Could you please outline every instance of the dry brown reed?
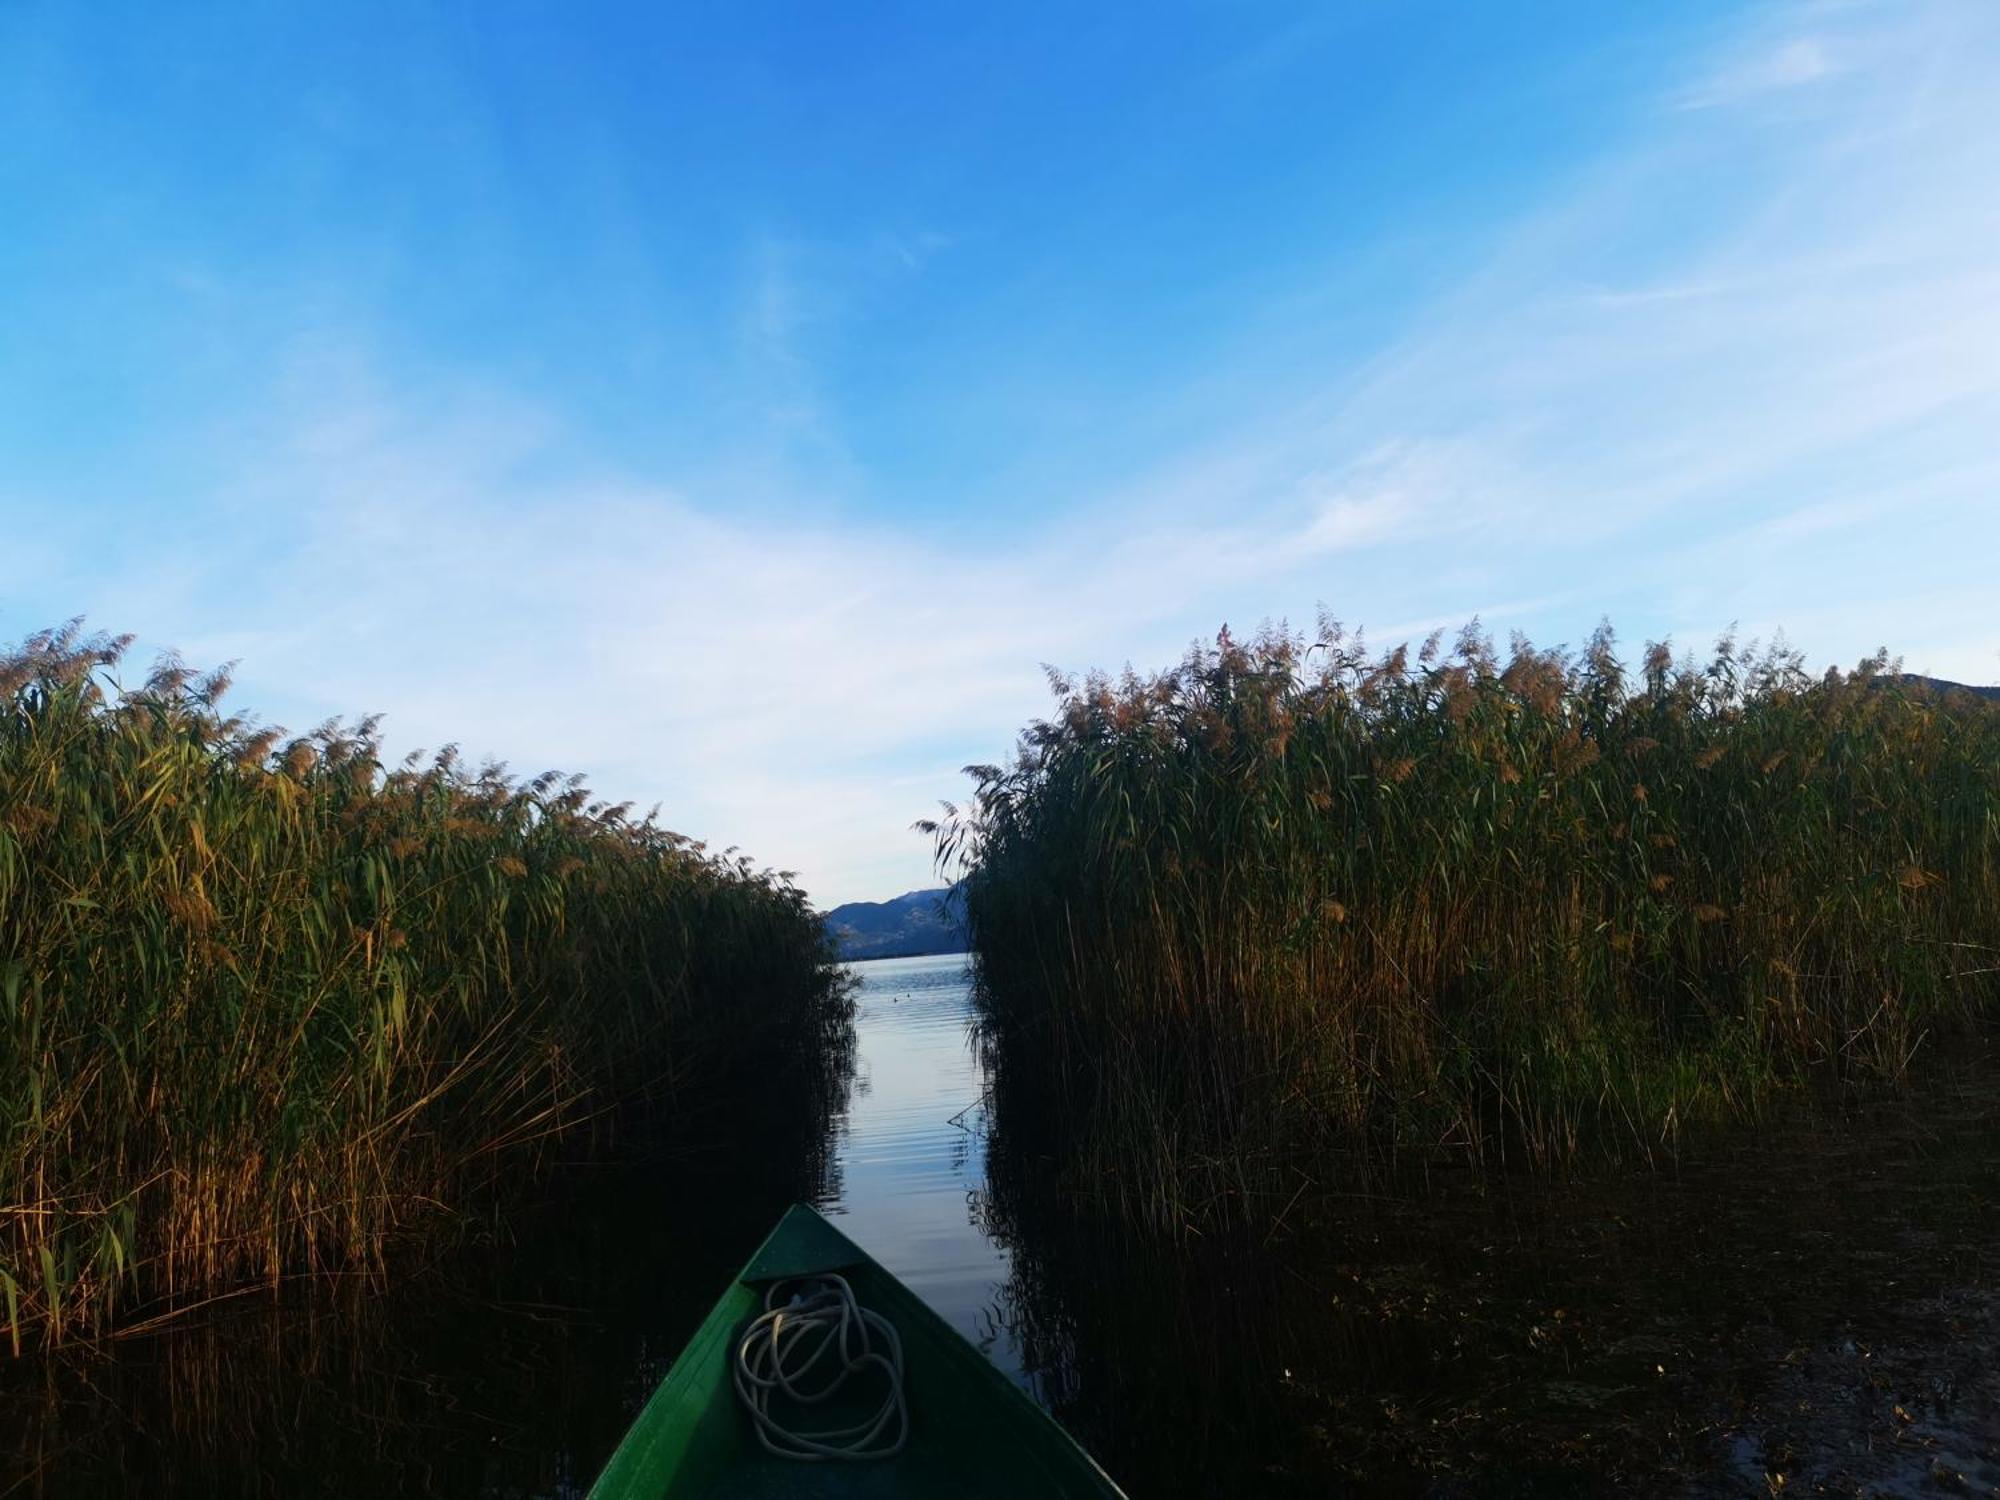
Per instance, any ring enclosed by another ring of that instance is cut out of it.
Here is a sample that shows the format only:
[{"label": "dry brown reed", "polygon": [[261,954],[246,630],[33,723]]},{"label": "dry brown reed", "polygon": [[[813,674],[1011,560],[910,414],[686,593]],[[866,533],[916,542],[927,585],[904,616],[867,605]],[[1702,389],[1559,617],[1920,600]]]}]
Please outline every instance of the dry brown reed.
[{"label": "dry brown reed", "polygon": [[974,805],[930,825],[943,865],[962,874],[1002,1104],[1095,1191],[1164,1221],[1254,1200],[1342,1159],[1568,1162],[1586,1150],[1650,1157],[1695,1123],[1752,1112],[1774,1086],[1803,1078],[1896,1079],[1928,1041],[1991,1015],[2000,981],[2000,705],[1903,680],[1884,657],[1812,678],[1793,653],[1720,644],[1706,662],[1678,661],[1657,645],[1631,681],[1605,628],[1576,655],[1516,642],[1504,660],[1478,630],[1381,657],[1325,621],[1314,640],[1278,630],[1241,644],[1227,634],[1159,677],[1058,681],[1058,712],[1027,730],[1015,765],[972,767]]},{"label": "dry brown reed", "polygon": [[372,720],[289,739],[221,711],[226,674],[199,675],[168,659],[136,689],[114,679],[127,641],[84,637],[73,624],[0,657],[0,1317],[14,1352],[195,1304],[246,1283],[335,1270],[379,1273],[398,1233],[533,1174],[550,1140],[586,1128],[602,1133],[614,1108],[687,1133],[722,1106],[780,1114],[823,1105],[848,1012],[819,920],[790,881],[717,856],[551,772],[522,784],[497,767],[466,768],[454,750],[384,769]]}]

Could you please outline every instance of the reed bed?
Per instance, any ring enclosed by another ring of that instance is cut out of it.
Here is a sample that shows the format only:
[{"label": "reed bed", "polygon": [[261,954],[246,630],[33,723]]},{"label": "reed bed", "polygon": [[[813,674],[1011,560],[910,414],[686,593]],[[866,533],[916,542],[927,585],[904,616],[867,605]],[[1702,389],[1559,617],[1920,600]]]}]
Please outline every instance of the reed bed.
[{"label": "reed bed", "polygon": [[1814,678],[1794,653],[1721,644],[1699,663],[1654,645],[1630,675],[1605,628],[1577,654],[1515,642],[1504,660],[1478,629],[1378,656],[1325,620],[1316,639],[1272,630],[1245,644],[1224,635],[1161,676],[1055,680],[1059,711],[1026,730],[1015,765],[972,767],[974,802],[930,825],[942,866],[962,874],[1003,1127],[1033,1134],[1079,1183],[1141,1215],[1176,1222],[1237,1206],[1272,1219],[1337,1157],[1362,1169],[1411,1160],[1562,1165],[1587,1152],[1652,1157],[1697,1124],[1752,1113],[1773,1090],[1806,1079],[1895,1080],[1924,1046],[1993,1014],[2000,982],[2000,705],[1904,679],[1884,657]]},{"label": "reed bed", "polygon": [[850,1010],[818,918],[790,880],[707,850],[552,773],[523,782],[446,752],[385,768],[372,720],[289,738],[222,711],[225,674],[196,675],[170,659],[130,690],[115,677],[126,641],[82,637],[72,624],[0,658],[0,1315],[13,1351],[145,1322],[247,1286],[298,1276],[380,1273],[396,1238],[532,1179],[560,1138],[571,1153],[636,1120],[683,1143],[753,1117],[762,1129],[804,1112],[800,1138],[824,1122]]}]

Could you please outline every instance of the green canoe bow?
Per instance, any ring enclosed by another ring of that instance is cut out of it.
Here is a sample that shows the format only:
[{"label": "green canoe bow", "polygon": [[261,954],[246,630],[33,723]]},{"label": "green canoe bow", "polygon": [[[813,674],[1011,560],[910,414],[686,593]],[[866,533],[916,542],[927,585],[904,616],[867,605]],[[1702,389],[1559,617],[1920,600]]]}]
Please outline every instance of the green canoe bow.
[{"label": "green canoe bow", "polygon": [[[707,1316],[642,1411],[590,1492],[591,1500],[675,1500],[695,1496],[753,1500],[757,1497],[1120,1497],[1123,1493],[1048,1415],[910,1291],[809,1206],[794,1205]],[[911,1436],[902,1454],[881,1460],[801,1462],[780,1458],[763,1450],[731,1381],[736,1337],[762,1311],[764,1288],[772,1281],[829,1273],[846,1276],[860,1302],[894,1322],[903,1344]]]}]

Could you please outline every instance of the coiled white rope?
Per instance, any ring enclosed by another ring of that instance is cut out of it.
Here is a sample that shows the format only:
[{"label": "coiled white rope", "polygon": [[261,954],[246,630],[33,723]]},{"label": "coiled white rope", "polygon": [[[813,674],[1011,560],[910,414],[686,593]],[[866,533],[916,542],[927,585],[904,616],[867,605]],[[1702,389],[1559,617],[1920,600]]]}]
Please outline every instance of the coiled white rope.
[{"label": "coiled white rope", "polygon": [[[733,1373],[736,1392],[749,1410],[762,1446],[774,1455],[804,1461],[880,1459],[900,1453],[908,1438],[909,1420],[905,1401],[902,1345],[896,1329],[885,1317],[860,1305],[844,1277],[829,1274],[774,1283],[765,1295],[765,1311],[753,1321],[736,1345]],[[773,1414],[773,1403],[782,1398],[807,1408],[825,1401],[844,1389],[858,1373],[876,1367],[886,1375],[887,1391],[873,1415],[851,1426],[813,1431],[796,1430]],[[832,1355],[815,1382],[813,1371]]]}]

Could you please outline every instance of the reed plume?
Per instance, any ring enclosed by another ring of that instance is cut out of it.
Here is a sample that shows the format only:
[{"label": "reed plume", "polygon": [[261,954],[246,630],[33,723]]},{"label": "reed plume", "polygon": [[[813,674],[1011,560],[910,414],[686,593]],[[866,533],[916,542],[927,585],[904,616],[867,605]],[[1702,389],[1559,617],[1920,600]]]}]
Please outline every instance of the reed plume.
[{"label": "reed plume", "polygon": [[641,1117],[679,1139],[714,1130],[717,1111],[823,1109],[848,1013],[820,921],[791,882],[708,856],[684,838],[619,806],[592,811],[582,782],[547,774],[521,784],[496,766],[469,771],[453,748],[385,770],[373,719],[290,738],[220,713],[227,672],[202,676],[169,658],[135,690],[115,681],[126,638],[86,637],[74,622],[0,657],[0,1315],[14,1352],[192,1304],[245,1284],[336,1269],[380,1272],[398,1234],[532,1176],[552,1138]]},{"label": "reed plume", "polygon": [[1274,630],[1244,644],[1226,634],[1159,677],[1055,681],[1056,713],[1028,728],[1013,766],[971,768],[972,806],[926,826],[948,871],[962,874],[1000,1100],[1092,1185],[1165,1219],[1201,1205],[1241,1203],[1317,1161],[1451,1158],[1560,1165],[1586,1151],[1647,1156],[1673,1145],[1692,1122],[1746,1114],[1774,1089],[1806,1078],[1897,1079],[1928,1040],[1992,1016],[2000,978],[2000,705],[1907,682],[1884,656],[1814,678],[1795,653],[1722,643],[1700,663],[1652,646],[1631,678],[1606,627],[1581,652],[1541,651],[1518,637],[1504,661],[1480,631],[1377,658],[1330,621],[1314,639]]}]

